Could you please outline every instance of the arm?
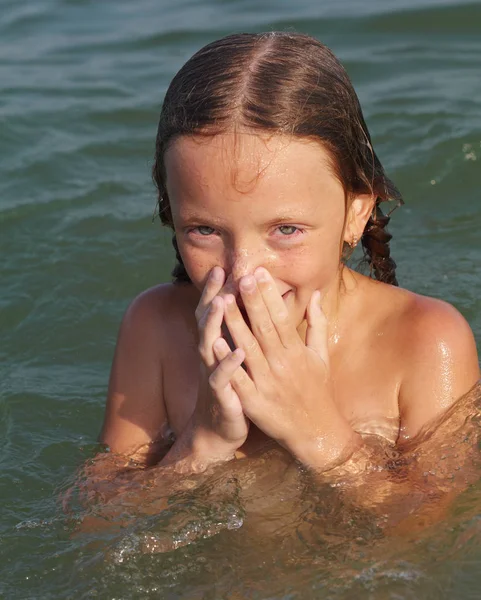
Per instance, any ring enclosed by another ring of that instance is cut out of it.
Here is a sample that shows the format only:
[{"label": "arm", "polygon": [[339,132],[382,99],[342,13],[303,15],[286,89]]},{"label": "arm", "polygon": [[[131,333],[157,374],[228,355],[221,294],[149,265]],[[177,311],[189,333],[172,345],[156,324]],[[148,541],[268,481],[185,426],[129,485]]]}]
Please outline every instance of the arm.
[{"label": "arm", "polygon": [[116,347],[110,378],[105,417],[99,440],[110,447],[110,453],[101,453],[82,467],[76,486],[67,493],[64,502],[65,510],[76,487],[83,501],[100,503],[102,514],[112,517],[129,506],[140,508],[142,512],[158,509],[169,495],[185,487],[189,490],[204,478],[199,473],[209,474],[209,466],[229,460],[247,436],[248,424],[229,382],[233,371],[239,368],[243,358],[243,354],[230,352],[219,362],[213,358],[212,342],[218,338],[223,317],[218,302],[213,301],[224,283],[223,271],[220,278],[209,278],[196,311],[200,342],[199,349],[204,368],[194,413],[173,444],[163,390],[163,368],[171,350],[165,324],[172,312],[172,306],[178,306],[179,298],[171,286],[158,286],[145,292],[133,301],[123,318]]},{"label": "arm", "polygon": [[[224,283],[224,275],[221,269],[220,278],[208,280],[196,311],[199,334],[199,358],[202,365],[198,401],[192,416],[171,447],[173,439],[163,392],[163,370],[168,363],[172,343],[166,332],[165,323],[179,299],[171,285],[159,286],[145,292],[135,299],[125,314],[120,330],[111,371],[105,417],[99,440],[113,451],[148,467],[159,462],[159,466],[175,465],[178,471],[184,473],[202,470],[207,463],[233,456],[235,451],[246,440],[247,424],[238,400],[234,397],[229,382],[231,371],[239,367],[243,357],[238,353],[229,352],[224,361],[216,361],[211,346],[220,334],[223,315],[220,298],[215,298]],[[214,410],[212,403],[219,405]]]},{"label": "arm", "polygon": [[160,286],[146,291],[136,298],[125,313],[120,329],[111,370],[104,421],[99,439],[103,443],[109,446],[112,452],[134,459],[144,465],[155,464],[168,447],[170,434],[162,387],[163,339],[162,308],[162,290]]},{"label": "arm", "polygon": [[141,294],[131,305],[125,314],[120,330],[110,378],[105,418],[99,440],[108,445],[112,453],[119,456],[118,460],[98,460],[88,468],[90,481],[100,483],[106,478],[106,468],[111,466],[114,472],[120,474],[118,464],[123,463],[122,476],[124,480],[133,462],[145,466],[155,465],[155,477],[159,478],[203,471],[211,464],[233,458],[236,449],[243,444],[247,436],[248,426],[239,401],[229,382],[233,371],[238,369],[243,359],[242,352],[229,352],[219,362],[214,358],[212,344],[220,335],[223,316],[221,299],[216,297],[224,283],[224,272],[219,268],[207,281],[196,312],[199,335],[199,350],[202,368],[197,402],[194,413],[169,450],[172,440],[163,391],[162,369],[167,363],[170,343],[165,330],[165,320],[179,300],[171,285],[159,286]]}]

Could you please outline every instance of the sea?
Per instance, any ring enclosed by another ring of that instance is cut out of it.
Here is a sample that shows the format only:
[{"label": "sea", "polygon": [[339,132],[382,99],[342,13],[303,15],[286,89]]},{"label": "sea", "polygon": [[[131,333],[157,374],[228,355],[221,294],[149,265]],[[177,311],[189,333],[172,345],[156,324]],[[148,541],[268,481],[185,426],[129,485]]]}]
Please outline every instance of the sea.
[{"label": "sea", "polygon": [[[475,481],[430,521],[386,529],[369,510],[349,503],[344,494],[330,486],[320,486],[279,459],[283,474],[277,487],[264,486],[251,511],[239,497],[239,479],[226,472],[166,498],[153,510],[125,505],[110,520],[99,506],[76,500],[79,473],[98,453],[97,438],[103,417],[108,377],[121,318],[132,299],[144,289],[169,280],[174,261],[170,234],[155,217],[156,195],[151,178],[158,115],[168,83],[187,59],[206,43],[233,32],[294,31],[310,34],[329,46],[344,64],[358,93],[375,148],[388,173],[400,189],[406,203],[391,215],[392,250],[401,287],[451,302],[467,319],[481,348],[481,3],[477,0],[161,0],[0,0],[0,598],[8,600],[246,599],[478,599],[481,593],[481,485]],[[422,512],[423,497],[410,514]],[[260,463],[256,477],[262,480]]]}]

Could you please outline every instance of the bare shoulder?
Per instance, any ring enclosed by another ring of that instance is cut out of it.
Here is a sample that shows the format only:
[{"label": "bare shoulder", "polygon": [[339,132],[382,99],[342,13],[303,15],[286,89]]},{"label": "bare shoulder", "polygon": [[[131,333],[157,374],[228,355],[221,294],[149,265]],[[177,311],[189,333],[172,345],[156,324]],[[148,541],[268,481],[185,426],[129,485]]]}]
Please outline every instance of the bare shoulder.
[{"label": "bare shoulder", "polygon": [[121,324],[111,370],[104,423],[99,439],[114,451],[150,462],[155,460],[153,443],[162,445],[169,425],[164,396],[164,368],[166,355],[174,349],[182,346],[183,340],[195,307],[196,293],[191,285],[164,284],[148,289],[135,298],[128,307]]},{"label": "bare shoulder", "polygon": [[468,323],[456,308],[444,301],[420,295],[402,289],[390,288],[389,293],[392,299],[391,306],[396,309],[391,315],[398,350],[397,355],[402,364],[401,368],[402,378],[400,388],[399,400],[402,434],[406,439],[417,434],[422,427],[441,414],[454,402],[470,390],[480,377],[478,358],[474,336]]},{"label": "bare shoulder", "polygon": [[156,324],[160,326],[164,323],[170,323],[172,319],[183,318],[190,315],[198,300],[198,293],[192,285],[188,284],[178,284],[167,283],[157,285],[142,292],[132,301],[127,310],[123,320],[134,321],[136,325],[149,325]]},{"label": "bare shoulder", "polygon": [[138,353],[147,353],[151,356],[155,356],[159,365],[165,363],[166,355],[170,355],[173,349],[191,341],[196,334],[195,311],[199,298],[199,293],[192,284],[179,284],[165,283],[149,288],[137,296],[130,304],[124,316],[121,326],[119,337],[119,344],[125,337],[125,344],[136,348]]},{"label": "bare shoulder", "polygon": [[475,366],[474,371],[479,374],[476,346],[473,333],[467,321],[455,307],[444,301],[401,290],[404,296],[404,310],[400,311],[398,325],[403,333],[402,337],[403,345],[406,351],[405,355],[410,358],[410,362],[428,362],[436,356],[453,361],[462,361],[466,368]]},{"label": "bare shoulder", "polygon": [[376,305],[376,314],[375,321],[382,324],[390,333],[392,343],[396,343],[398,359],[405,360],[409,367],[414,362],[432,357],[433,352],[444,356],[448,353],[454,358],[477,362],[476,348],[473,333],[467,321],[455,307],[444,301],[414,293],[405,289],[369,280],[367,284],[369,303]]}]

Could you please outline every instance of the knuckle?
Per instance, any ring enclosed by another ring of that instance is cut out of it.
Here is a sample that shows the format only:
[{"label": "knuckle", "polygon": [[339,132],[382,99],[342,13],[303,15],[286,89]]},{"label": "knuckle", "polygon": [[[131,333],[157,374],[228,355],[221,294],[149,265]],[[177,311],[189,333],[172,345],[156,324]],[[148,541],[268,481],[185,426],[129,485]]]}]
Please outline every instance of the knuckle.
[{"label": "knuckle", "polygon": [[259,323],[257,327],[260,334],[265,335],[270,335],[274,330],[274,326],[271,320],[264,320]]},{"label": "knuckle", "polygon": [[198,346],[198,352],[201,358],[205,361],[208,357],[208,350],[205,344],[201,342]]},{"label": "knuckle", "polygon": [[288,324],[289,320],[289,315],[288,311],[282,310],[277,313],[276,317],[277,321],[281,326],[285,326]]}]

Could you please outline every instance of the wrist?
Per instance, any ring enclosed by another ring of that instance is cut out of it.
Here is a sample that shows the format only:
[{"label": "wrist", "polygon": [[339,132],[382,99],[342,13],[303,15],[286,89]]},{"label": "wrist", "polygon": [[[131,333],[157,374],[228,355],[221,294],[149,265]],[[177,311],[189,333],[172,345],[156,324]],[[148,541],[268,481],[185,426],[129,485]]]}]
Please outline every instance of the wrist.
[{"label": "wrist", "polygon": [[362,444],[362,438],[343,418],[339,418],[335,424],[331,422],[328,430],[323,427],[289,445],[289,450],[302,464],[319,472],[325,472],[335,468],[348,461],[353,454],[359,449]]},{"label": "wrist", "polygon": [[182,474],[193,473],[200,473],[206,470],[211,465],[221,462],[226,462],[234,458],[236,448],[222,444],[206,431],[199,427],[194,427],[191,419],[168,453],[160,463],[163,466],[172,465],[177,472]]},{"label": "wrist", "polygon": [[226,441],[215,432],[201,425],[194,426],[192,423],[188,443],[192,456],[196,457],[200,460],[221,461],[226,461],[234,458],[235,452],[241,444]]}]

